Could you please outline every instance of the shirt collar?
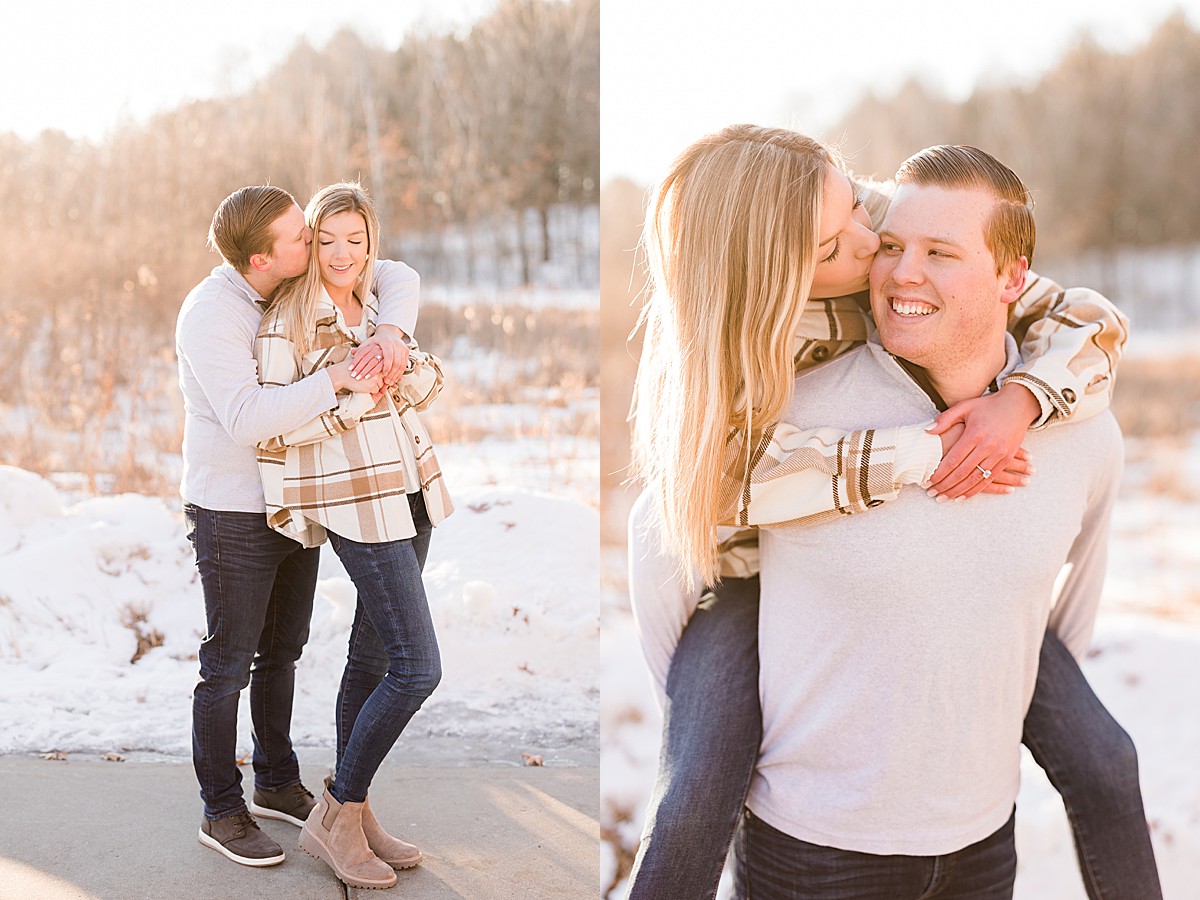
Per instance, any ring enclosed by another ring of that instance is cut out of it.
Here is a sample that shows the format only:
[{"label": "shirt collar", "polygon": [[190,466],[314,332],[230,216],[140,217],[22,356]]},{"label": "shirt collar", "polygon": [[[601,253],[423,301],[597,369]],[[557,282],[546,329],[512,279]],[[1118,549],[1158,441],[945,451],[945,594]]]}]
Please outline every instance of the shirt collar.
[{"label": "shirt collar", "polygon": [[[934,386],[926,370],[918,365],[889,353],[889,355],[911,379],[919,387],[927,394],[939,412],[944,411],[949,408]],[[1005,332],[1005,364],[989,384],[983,395],[998,391],[1003,382],[1022,363],[1015,339],[1010,333]],[[876,344],[878,349],[887,354],[876,333],[871,339],[871,343]]]},{"label": "shirt collar", "polygon": [[260,311],[265,311],[269,305],[269,301],[265,299],[255,290],[238,270],[228,263],[223,263],[212,270],[212,275],[226,278],[244,297],[247,301],[257,306]]}]

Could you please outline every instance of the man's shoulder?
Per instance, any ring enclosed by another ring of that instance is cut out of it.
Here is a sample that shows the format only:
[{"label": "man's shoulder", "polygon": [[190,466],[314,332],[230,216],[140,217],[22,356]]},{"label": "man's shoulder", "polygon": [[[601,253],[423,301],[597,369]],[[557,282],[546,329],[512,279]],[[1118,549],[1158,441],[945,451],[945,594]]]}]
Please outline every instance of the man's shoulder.
[{"label": "man's shoulder", "polygon": [[209,333],[205,336],[213,337],[212,331],[218,330],[224,326],[243,325],[252,325],[255,330],[262,313],[251,297],[230,276],[228,266],[219,266],[193,288],[185,298],[181,306],[177,324],[177,332],[181,335],[198,329]]}]

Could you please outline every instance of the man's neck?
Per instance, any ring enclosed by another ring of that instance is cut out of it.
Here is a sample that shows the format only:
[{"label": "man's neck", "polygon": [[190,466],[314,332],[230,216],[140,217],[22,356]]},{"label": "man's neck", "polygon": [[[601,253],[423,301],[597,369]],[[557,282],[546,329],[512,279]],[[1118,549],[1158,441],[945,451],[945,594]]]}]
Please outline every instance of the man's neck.
[{"label": "man's neck", "polygon": [[929,397],[939,411],[943,411],[963,400],[979,397],[987,392],[999,389],[996,381],[1008,362],[1006,348],[1002,344],[997,354],[988,354],[986,363],[972,362],[966,366],[950,367],[935,366],[927,368],[898,356],[893,356],[904,370]]},{"label": "man's neck", "polygon": [[926,370],[932,384],[949,407],[961,401],[978,397],[985,393],[994,382],[998,374],[1004,369],[1008,357],[1002,342],[998,347],[966,365],[943,367],[933,367]]},{"label": "man's neck", "polygon": [[269,274],[250,269],[242,274],[249,285],[265,300],[269,301],[280,284],[282,280]]}]

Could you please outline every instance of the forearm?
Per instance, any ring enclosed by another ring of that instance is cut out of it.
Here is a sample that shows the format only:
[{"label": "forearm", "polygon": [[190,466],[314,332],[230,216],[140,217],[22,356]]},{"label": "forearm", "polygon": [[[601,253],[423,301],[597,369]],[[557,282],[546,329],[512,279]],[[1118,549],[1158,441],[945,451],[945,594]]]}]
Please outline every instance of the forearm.
[{"label": "forearm", "polygon": [[357,427],[362,417],[372,410],[376,404],[372,396],[364,392],[340,396],[336,408],[323,413],[294,429],[258,443],[261,449],[277,453],[289,447],[296,447],[323,441]]},{"label": "forearm", "polygon": [[1028,389],[1039,402],[1041,412],[1033,427],[1093,416],[1110,405],[1118,365],[1128,336],[1128,320],[1114,305],[1097,292],[1084,288],[1061,289],[1056,283],[1032,274],[1025,293],[1014,305],[1010,313],[1010,328],[1018,341],[1023,361],[1021,367],[1005,380],[1005,384],[1017,383]]},{"label": "forearm", "polygon": [[420,277],[416,271],[403,262],[391,260],[378,260],[375,265],[373,290],[379,302],[379,326],[387,325],[397,327],[406,337],[414,334],[418,316]]},{"label": "forearm", "polygon": [[719,497],[722,525],[741,527],[810,520],[814,523],[831,516],[860,512],[896,497],[904,484],[921,484],[931,476],[941,459],[941,439],[926,432],[924,424],[891,428],[846,432],[835,429],[801,429],[783,422],[744,449],[737,437],[730,444]]},{"label": "forearm", "polygon": [[673,561],[661,552],[657,530],[652,523],[653,495],[647,490],[639,497],[630,513],[628,540],[629,554],[629,595],[637,633],[660,703],[663,699],[670,663],[684,628],[694,612],[699,601],[699,592],[687,592]]}]

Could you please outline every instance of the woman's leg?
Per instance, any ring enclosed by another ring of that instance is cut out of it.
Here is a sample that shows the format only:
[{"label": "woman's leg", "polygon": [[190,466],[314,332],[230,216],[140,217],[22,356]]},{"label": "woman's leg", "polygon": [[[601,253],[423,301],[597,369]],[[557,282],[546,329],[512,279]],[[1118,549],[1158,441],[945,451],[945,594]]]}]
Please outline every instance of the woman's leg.
[{"label": "woman's leg", "polygon": [[[440,655],[421,576],[420,548],[412,539],[381,544],[364,544],[330,533],[330,541],[356,586],[363,611],[388,658],[388,669],[355,716],[330,792],[338,802],[364,803],[372,777],[410,719],[436,687],[441,677]],[[353,665],[354,645],[348,666]]]},{"label": "woman's leg", "polygon": [[1063,799],[1073,832],[1081,872],[1089,900],[1161,900],[1162,893],[1140,792],[1136,752],[1132,741],[1095,695],[1073,657],[1054,634],[1047,631],[1041,651],[1038,676],[1032,702],[1025,720],[1023,741]]},{"label": "woman's leg", "polygon": [[685,629],[671,663],[667,679],[662,746],[658,774],[639,849],[630,878],[630,900],[698,900],[715,896],[732,837],[742,812],[757,757],[761,734],[761,714],[758,690],[758,630],[759,578],[724,580],[713,598],[703,601]]},{"label": "woman's leg", "polygon": [[[359,713],[388,670],[390,660],[360,599],[357,603],[349,640],[347,662],[340,684],[336,706],[336,743],[335,772],[340,768],[343,755]],[[418,567],[422,572],[428,553],[432,529],[421,494],[410,495],[410,510],[417,533],[411,540]]]}]

